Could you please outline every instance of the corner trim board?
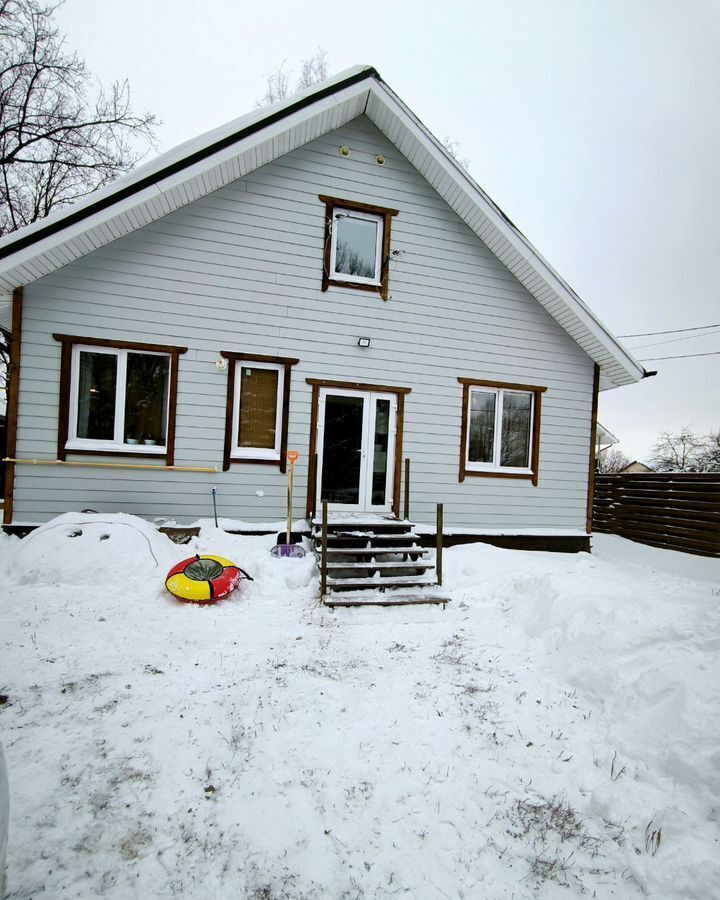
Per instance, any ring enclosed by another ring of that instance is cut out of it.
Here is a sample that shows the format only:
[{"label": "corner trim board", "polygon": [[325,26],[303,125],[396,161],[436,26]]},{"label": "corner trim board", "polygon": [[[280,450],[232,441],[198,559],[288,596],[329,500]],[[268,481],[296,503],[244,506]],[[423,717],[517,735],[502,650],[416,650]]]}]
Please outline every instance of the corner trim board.
[{"label": "corner trim board", "polygon": [[[23,287],[18,287],[13,291],[12,300],[12,330],[10,348],[10,357],[7,404],[7,457],[12,458],[16,457],[17,441],[17,428],[18,424],[22,329]],[[5,463],[5,480],[3,518],[3,525],[10,525],[13,519],[15,476],[15,463]]]},{"label": "corner trim board", "polygon": [[592,404],[590,437],[588,483],[586,523],[586,530],[588,535],[592,535],[593,519],[594,491],[595,480],[597,425],[597,419],[600,377],[600,366],[596,363],[594,367]]}]

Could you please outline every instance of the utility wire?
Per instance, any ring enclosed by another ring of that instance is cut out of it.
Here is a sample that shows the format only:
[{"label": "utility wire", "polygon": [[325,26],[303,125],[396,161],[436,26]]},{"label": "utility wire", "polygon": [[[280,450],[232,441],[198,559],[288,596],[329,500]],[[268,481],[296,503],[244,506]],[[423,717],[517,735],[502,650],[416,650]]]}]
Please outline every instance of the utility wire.
[{"label": "utility wire", "polygon": [[644,333],[617,335],[620,338],[626,338],[639,337],[663,335],[667,334],[703,330],[720,327],[720,323],[717,324],[680,329],[673,329],[673,330]]},{"label": "utility wire", "polygon": [[704,332],[706,333],[688,335],[684,337],[676,338],[658,342],[654,342],[647,345],[640,345],[629,348],[633,353],[637,350],[651,348],[649,347],[659,346],[671,343],[685,341],[695,339],[701,339],[709,336],[714,337],[720,336],[720,333],[716,332]]},{"label": "utility wire", "polygon": [[683,355],[663,357],[657,358],[651,358],[643,360],[641,362],[653,362],[662,360],[677,359],[683,359],[696,357],[700,357],[713,356],[720,355],[720,351],[713,352],[702,353]]}]

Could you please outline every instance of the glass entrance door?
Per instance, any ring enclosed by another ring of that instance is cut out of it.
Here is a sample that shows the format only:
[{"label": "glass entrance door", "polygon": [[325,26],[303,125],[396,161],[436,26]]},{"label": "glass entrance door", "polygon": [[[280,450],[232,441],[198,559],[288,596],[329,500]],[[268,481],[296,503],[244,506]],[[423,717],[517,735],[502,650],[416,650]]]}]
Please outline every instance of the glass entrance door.
[{"label": "glass entrance door", "polygon": [[390,512],[392,504],[397,406],[397,395],[327,388],[320,393],[318,416],[318,478],[317,495],[321,501],[327,500],[330,508],[363,511]]}]

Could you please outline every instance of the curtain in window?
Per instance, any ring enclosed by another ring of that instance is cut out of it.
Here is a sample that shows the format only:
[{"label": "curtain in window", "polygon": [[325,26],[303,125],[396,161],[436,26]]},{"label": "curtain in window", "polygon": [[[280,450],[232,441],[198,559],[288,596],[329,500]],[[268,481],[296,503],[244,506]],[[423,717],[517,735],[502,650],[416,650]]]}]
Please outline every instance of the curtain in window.
[{"label": "curtain in window", "polygon": [[277,394],[280,372],[276,369],[270,369],[243,367],[240,382],[240,401],[238,446],[243,447],[274,450],[276,441]]}]

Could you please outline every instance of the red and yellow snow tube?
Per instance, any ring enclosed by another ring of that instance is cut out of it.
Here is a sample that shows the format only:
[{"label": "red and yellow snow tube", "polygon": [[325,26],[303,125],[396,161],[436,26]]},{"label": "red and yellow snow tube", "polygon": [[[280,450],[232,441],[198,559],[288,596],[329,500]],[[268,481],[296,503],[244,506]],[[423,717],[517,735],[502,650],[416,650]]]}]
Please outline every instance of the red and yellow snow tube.
[{"label": "red and yellow snow tube", "polygon": [[236,588],[242,577],[252,580],[245,572],[223,557],[211,555],[197,555],[179,563],[171,569],[167,576],[165,584],[167,590],[179,600],[200,603],[210,603],[225,597]]}]

